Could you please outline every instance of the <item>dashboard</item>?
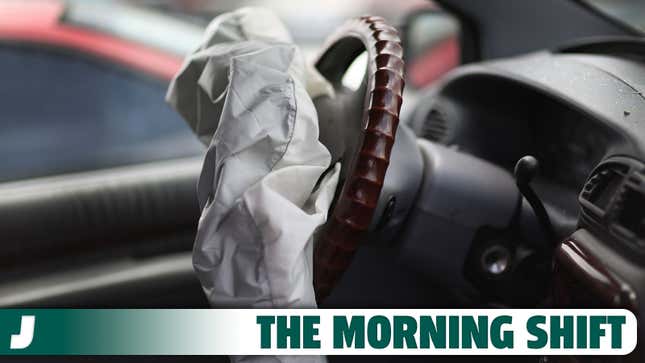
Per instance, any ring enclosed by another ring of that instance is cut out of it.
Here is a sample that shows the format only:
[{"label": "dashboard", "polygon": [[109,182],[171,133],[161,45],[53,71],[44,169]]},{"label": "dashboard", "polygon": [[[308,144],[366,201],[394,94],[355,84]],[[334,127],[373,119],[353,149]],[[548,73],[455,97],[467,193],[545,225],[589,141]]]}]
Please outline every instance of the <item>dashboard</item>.
[{"label": "dashboard", "polygon": [[408,123],[418,136],[492,163],[512,173],[516,162],[525,155],[534,155],[540,163],[539,173],[531,184],[546,208],[553,227],[567,226],[560,230],[554,245],[556,290],[566,293],[555,297],[556,304],[571,300],[572,293],[584,291],[584,302],[576,301],[573,307],[609,305],[624,307],[641,314],[645,313],[645,307],[638,304],[638,296],[645,296],[645,42],[639,40],[633,42],[603,43],[584,45],[552,51],[543,51],[508,59],[463,66],[426,91],[412,112]]},{"label": "dashboard", "polygon": [[[635,158],[640,158],[638,146],[643,133],[633,128],[625,129],[625,118],[636,117],[629,110],[641,111],[645,103],[638,109],[632,106],[618,112],[614,110],[597,112],[597,108],[604,103],[610,106],[617,103],[616,98],[590,92],[587,90],[614,83],[616,79],[605,71],[591,69],[601,78],[609,78],[611,82],[595,79],[589,71],[581,77],[579,82],[568,77],[562,79],[565,85],[574,88],[569,92],[558,84],[559,77],[576,74],[561,71],[564,66],[585,66],[580,61],[569,56],[559,59],[558,55],[540,53],[499,62],[492,62],[464,68],[439,85],[429,90],[412,114],[410,124],[419,137],[449,146],[499,165],[511,172],[517,160],[526,155],[534,155],[540,163],[540,171],[533,184],[545,202],[569,217],[576,218],[579,212],[578,196],[594,168],[603,160],[612,155],[630,155]],[[619,81],[616,92],[622,98],[626,94],[625,83]],[[526,77],[525,69],[531,69],[535,76],[532,80]],[[610,111],[615,114],[613,120],[605,117]],[[534,72],[538,63],[542,69],[539,73]],[[577,96],[592,96],[588,99],[576,99]],[[595,84],[585,85],[584,80],[590,80]]]}]

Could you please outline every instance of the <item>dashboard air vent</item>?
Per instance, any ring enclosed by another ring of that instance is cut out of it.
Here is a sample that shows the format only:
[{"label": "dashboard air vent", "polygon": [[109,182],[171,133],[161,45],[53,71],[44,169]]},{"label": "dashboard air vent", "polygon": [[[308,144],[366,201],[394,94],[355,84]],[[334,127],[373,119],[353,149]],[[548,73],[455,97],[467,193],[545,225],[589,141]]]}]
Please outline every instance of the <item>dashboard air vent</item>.
[{"label": "dashboard air vent", "polygon": [[625,229],[631,236],[641,240],[645,239],[645,196],[642,192],[635,190],[628,186],[621,195],[617,207],[618,212],[616,218],[616,224]]},{"label": "dashboard air vent", "polygon": [[640,245],[645,244],[645,176],[637,171],[633,171],[628,177],[616,198],[612,208],[611,219],[614,229],[625,238]]},{"label": "dashboard air vent", "polygon": [[449,124],[447,119],[444,113],[435,108],[430,111],[427,115],[421,131],[423,137],[431,141],[439,143],[443,143],[446,139],[448,134]]},{"label": "dashboard air vent", "polygon": [[607,232],[618,242],[632,251],[637,251],[645,256],[645,165],[635,159],[624,157],[614,157],[598,166],[593,172],[585,184],[579,198],[582,209],[582,217],[588,227],[599,228]]},{"label": "dashboard air vent", "polygon": [[603,214],[611,202],[619,187],[629,170],[629,166],[623,164],[611,162],[603,165],[593,172],[591,177],[586,182],[580,195],[580,198],[583,205],[590,204],[598,210],[595,211]]}]

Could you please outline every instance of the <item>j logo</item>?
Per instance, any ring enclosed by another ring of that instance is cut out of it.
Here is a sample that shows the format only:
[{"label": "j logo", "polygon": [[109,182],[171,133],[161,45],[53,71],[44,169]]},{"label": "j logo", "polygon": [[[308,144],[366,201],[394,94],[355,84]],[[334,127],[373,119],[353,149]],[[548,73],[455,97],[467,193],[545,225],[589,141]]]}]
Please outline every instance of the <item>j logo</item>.
[{"label": "j logo", "polygon": [[21,317],[21,328],[19,334],[15,334],[11,335],[10,349],[24,349],[28,347],[31,343],[33,339],[35,322],[35,316],[28,316],[26,315]]}]

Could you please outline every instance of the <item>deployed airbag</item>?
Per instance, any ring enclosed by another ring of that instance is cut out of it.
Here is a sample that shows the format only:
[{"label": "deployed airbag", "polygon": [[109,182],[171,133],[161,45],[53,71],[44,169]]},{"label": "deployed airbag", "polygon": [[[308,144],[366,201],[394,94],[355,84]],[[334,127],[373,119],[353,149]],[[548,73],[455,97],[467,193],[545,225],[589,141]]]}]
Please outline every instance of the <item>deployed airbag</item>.
[{"label": "deployed airbag", "polygon": [[209,26],[199,48],[187,58],[181,70],[170,85],[167,100],[186,120],[208,148],[198,186],[198,196],[201,212],[193,254],[194,267],[211,304],[217,307],[316,307],[313,286],[312,256],[314,231],[324,223],[337,185],[340,165],[330,167],[331,155],[318,140],[318,118],[311,97],[326,94],[331,96],[332,88],[312,67],[307,66],[299,49],[293,43],[286,29],[273,13],[263,9],[246,8],[216,17]]}]

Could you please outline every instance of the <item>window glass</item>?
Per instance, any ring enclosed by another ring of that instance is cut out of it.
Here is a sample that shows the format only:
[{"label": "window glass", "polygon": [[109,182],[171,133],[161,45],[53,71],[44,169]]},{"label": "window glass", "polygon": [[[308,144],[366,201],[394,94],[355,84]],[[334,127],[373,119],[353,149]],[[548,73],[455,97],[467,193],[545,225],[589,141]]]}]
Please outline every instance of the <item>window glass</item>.
[{"label": "window glass", "polygon": [[101,61],[70,51],[50,49],[34,46],[1,45],[0,50],[0,151],[3,161],[0,165],[0,181],[4,181],[138,163],[201,154],[203,148],[186,124],[164,101],[166,84]]}]

